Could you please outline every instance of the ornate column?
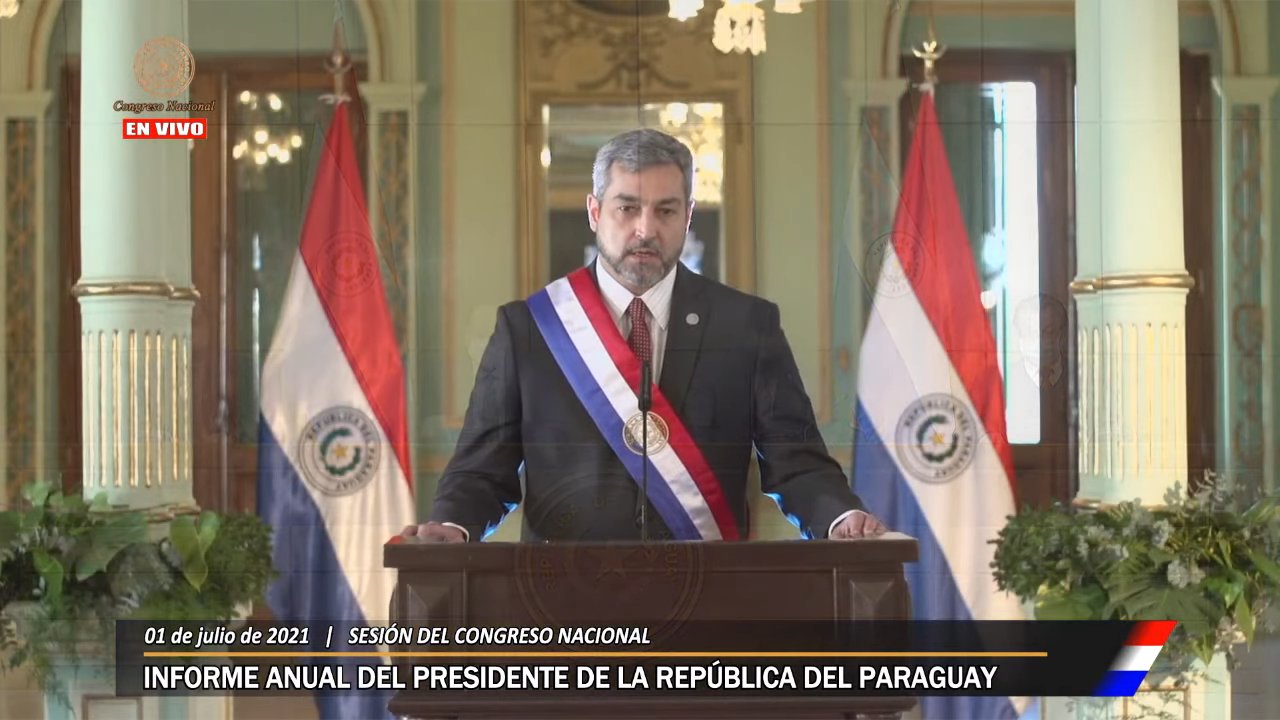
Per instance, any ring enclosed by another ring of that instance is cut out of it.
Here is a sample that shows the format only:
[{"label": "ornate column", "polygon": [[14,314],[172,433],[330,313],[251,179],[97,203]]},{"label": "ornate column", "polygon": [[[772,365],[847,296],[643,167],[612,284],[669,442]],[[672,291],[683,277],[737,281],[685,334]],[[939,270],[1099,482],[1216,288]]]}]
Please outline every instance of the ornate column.
[{"label": "ornate column", "polygon": [[[183,141],[122,140],[122,120],[126,115],[113,109],[115,101],[148,102],[186,101],[190,71],[181,65],[191,57],[180,41],[187,37],[187,2],[171,0],[85,0],[82,12],[81,187],[81,233],[82,275],[74,291],[81,304],[81,328],[84,494],[89,497],[105,490],[114,504],[181,511],[193,507],[191,460],[190,365],[191,310],[196,294],[191,285],[190,175],[189,144]],[[146,115],[180,117],[188,113],[160,113]]]},{"label": "ornate column", "polygon": [[[1170,485],[1187,483],[1186,296],[1193,283],[1185,268],[1183,227],[1179,40],[1177,3],[1166,0],[1076,0],[1077,118],[1077,279],[1071,284],[1078,311],[1078,386],[1080,486],[1076,501],[1086,504],[1138,499],[1145,504],[1159,504]],[[1080,702],[1072,713],[1053,701],[1045,707],[1048,717],[1129,718],[1142,711],[1165,711],[1196,720],[1230,717],[1230,678],[1220,657],[1207,668],[1208,677],[1184,689],[1141,688],[1138,700]]]},{"label": "ornate column", "polygon": [[[366,115],[369,119],[368,190],[370,218],[378,248],[393,275],[384,279],[394,326],[404,357],[406,376],[411,383],[417,380],[416,259],[413,242],[416,237],[417,157],[418,108],[427,88],[421,83],[362,83],[359,94],[367,104]],[[409,392],[411,423],[417,416],[413,409],[417,393]]]},{"label": "ornate column", "polygon": [[1267,329],[1273,321],[1267,314],[1280,299],[1273,296],[1276,279],[1270,271],[1275,261],[1264,236],[1264,228],[1273,227],[1267,168],[1269,148],[1269,119],[1271,102],[1280,86],[1280,78],[1228,76],[1214,81],[1224,107],[1220,141],[1222,150],[1221,189],[1224,246],[1220,258],[1219,324],[1223,331],[1218,334],[1218,379],[1224,394],[1218,408],[1219,446],[1218,465],[1240,482],[1274,491],[1278,487],[1276,473],[1277,450],[1273,423],[1276,398],[1275,339]]},{"label": "ornate column", "polygon": [[1072,284],[1078,310],[1080,458],[1080,501],[1109,503],[1138,497],[1145,503],[1158,503],[1169,486],[1187,481],[1187,421],[1185,341],[1186,294],[1192,283],[1184,264],[1178,18],[1176,4],[1165,0],[1077,0],[1076,9],[1078,100],[1077,153],[1078,277]]},{"label": "ornate column", "polygon": [[45,302],[44,231],[45,194],[43,149],[48,128],[45,118],[53,93],[41,91],[0,94],[0,156],[3,160],[2,193],[5,221],[3,227],[3,275],[0,279],[0,305],[4,322],[0,343],[5,359],[0,384],[0,403],[5,421],[4,437],[0,441],[0,468],[5,474],[0,483],[0,505],[48,463],[40,455],[47,446],[45,414],[49,406],[44,397],[51,363],[42,357],[44,347],[43,314],[51,310]]},{"label": "ornate column", "polygon": [[[192,491],[190,338],[192,306],[198,295],[191,286],[190,166],[188,141],[122,139],[122,119],[136,116],[114,110],[114,102],[186,102],[193,58],[183,42],[187,36],[186,0],[84,0],[82,4],[81,163],[81,278],[72,291],[80,300],[82,327],[81,335],[84,493],[87,498],[106,490],[111,504],[152,511],[158,521],[196,509]],[[230,718],[231,697],[145,698],[125,710],[114,698],[114,669],[109,658],[88,658],[61,671],[72,706],[91,716],[125,712],[142,720],[164,717]],[[55,698],[46,697],[45,720],[71,717]],[[185,117],[187,112],[146,112],[146,117]]]}]

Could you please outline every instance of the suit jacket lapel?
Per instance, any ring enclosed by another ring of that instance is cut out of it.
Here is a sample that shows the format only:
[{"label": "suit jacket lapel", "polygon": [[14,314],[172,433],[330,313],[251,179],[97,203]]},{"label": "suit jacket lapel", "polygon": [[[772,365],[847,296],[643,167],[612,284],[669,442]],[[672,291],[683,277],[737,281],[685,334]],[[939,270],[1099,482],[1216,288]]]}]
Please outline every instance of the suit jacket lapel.
[{"label": "suit jacket lapel", "polygon": [[703,290],[705,286],[704,280],[681,264],[677,268],[677,275],[673,288],[667,340],[659,382],[660,389],[677,413],[682,413],[684,403],[700,352],[704,329],[707,325],[709,309]]}]

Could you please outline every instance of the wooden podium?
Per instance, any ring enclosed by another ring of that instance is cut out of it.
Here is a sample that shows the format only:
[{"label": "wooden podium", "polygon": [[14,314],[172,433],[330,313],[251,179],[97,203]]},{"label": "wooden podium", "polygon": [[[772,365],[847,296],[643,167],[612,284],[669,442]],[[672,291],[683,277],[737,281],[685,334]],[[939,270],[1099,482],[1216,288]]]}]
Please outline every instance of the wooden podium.
[{"label": "wooden podium", "polygon": [[[384,565],[399,572],[390,618],[403,627],[640,625],[652,627],[655,643],[690,621],[744,621],[763,624],[794,620],[909,620],[909,595],[902,564],[917,560],[916,540],[896,533],[874,539],[846,541],[595,543],[541,543],[396,544],[385,547]],[[459,700],[430,699],[406,689],[395,696],[389,708],[393,714],[417,720],[465,720],[507,718],[834,718],[896,718],[916,704],[911,698],[792,697],[710,700],[671,697],[519,701],[502,700],[480,692]],[[414,661],[404,660],[403,677]]]}]

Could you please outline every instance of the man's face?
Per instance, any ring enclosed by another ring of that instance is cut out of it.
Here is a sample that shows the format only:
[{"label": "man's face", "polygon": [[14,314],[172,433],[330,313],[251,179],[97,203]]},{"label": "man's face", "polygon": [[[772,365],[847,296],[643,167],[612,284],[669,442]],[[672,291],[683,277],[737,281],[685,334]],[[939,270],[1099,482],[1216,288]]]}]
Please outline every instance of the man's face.
[{"label": "man's face", "polygon": [[676,165],[651,166],[638,173],[629,172],[615,164],[610,168],[611,178],[602,198],[588,197],[589,223],[596,235],[599,254],[610,274],[635,294],[641,294],[660,280],[673,268],[681,255],[691,219],[692,201],[687,201],[682,173]]}]

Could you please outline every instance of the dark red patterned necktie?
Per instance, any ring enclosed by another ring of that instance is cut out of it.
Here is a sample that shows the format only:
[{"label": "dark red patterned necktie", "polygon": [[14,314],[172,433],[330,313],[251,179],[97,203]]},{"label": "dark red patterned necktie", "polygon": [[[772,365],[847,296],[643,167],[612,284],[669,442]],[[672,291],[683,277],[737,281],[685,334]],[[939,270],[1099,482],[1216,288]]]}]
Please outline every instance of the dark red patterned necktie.
[{"label": "dark red patterned necktie", "polygon": [[631,329],[628,341],[630,347],[640,361],[652,361],[652,346],[647,317],[648,308],[640,297],[635,297],[629,306],[627,311],[631,324]]}]

